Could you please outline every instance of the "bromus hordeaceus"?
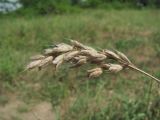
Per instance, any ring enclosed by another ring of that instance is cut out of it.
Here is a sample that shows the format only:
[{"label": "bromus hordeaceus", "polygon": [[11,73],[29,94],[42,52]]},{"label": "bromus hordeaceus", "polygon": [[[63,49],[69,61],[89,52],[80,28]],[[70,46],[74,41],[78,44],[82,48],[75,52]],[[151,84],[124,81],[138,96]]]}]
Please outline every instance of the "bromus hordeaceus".
[{"label": "bromus hordeaceus", "polygon": [[[78,67],[84,65],[88,63],[95,64],[97,65],[97,67],[90,70],[87,70],[88,76],[89,78],[93,78],[98,77],[103,73],[106,71],[113,73],[116,73],[126,68],[130,68],[147,76],[160,83],[160,79],[159,79],[144,71],[135,66],[128,58],[126,55],[119,51],[113,51],[105,49],[100,51],[98,51],[95,49],[91,47],[84,45],[81,43],[77,41],[73,40],[71,40],[71,45],[65,44],[67,43],[62,43],[55,45],[51,48],[45,49],[43,55],[38,55],[31,57],[31,62],[26,66],[26,70],[32,69],[35,68],[42,68],[48,65],[52,65],[55,66],[56,70],[64,63],[68,63],[72,64],[71,68],[76,67]],[[108,64],[107,59],[111,59],[118,63],[114,64],[116,63],[109,63]]]}]

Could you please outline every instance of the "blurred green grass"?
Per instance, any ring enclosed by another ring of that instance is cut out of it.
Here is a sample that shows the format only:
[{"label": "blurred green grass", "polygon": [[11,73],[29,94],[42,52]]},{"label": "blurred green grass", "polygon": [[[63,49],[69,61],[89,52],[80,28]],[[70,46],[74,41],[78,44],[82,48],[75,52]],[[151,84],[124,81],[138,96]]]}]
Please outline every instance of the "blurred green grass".
[{"label": "blurred green grass", "polygon": [[[149,97],[149,91],[151,82],[150,79],[131,71],[124,71],[116,75],[107,74],[97,79],[89,80],[85,77],[85,66],[77,70],[70,70],[64,67],[60,69],[56,75],[51,67],[41,71],[35,70],[29,72],[21,73],[29,60],[29,57],[40,52],[49,45],[55,43],[65,42],[70,43],[66,38],[74,39],[94,47],[98,49],[101,48],[117,49],[127,54],[132,61],[145,70],[159,77],[160,77],[159,71],[160,57],[160,10],[111,10],[107,11],[103,10],[88,10],[77,14],[53,15],[46,16],[26,17],[16,17],[18,18],[6,17],[0,19],[0,92],[3,96],[0,100],[3,105],[4,97],[6,102],[10,98],[3,95],[17,94],[18,98],[28,103],[33,102],[41,101],[43,100],[51,102],[56,112],[59,119],[70,120],[119,120],[159,120],[160,116],[159,102],[160,98],[159,88],[155,82],[153,82],[151,94]],[[150,109],[147,110],[148,104]],[[159,104],[154,106],[155,103]]]}]

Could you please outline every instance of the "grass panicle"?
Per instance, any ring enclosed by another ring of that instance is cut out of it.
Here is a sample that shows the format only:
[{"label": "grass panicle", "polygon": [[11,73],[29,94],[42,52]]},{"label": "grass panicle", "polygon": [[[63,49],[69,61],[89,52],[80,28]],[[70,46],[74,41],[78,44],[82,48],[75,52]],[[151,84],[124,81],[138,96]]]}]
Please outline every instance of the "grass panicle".
[{"label": "grass panicle", "polygon": [[[160,83],[160,81],[159,79],[144,71],[136,67],[128,58],[125,54],[119,51],[115,50],[116,51],[111,51],[106,49],[99,51],[98,51],[91,47],[84,45],[81,43],[77,41],[73,40],[71,40],[71,45],[69,45],[65,43],[61,43],[53,46],[53,48],[51,48],[45,49],[45,51],[43,55],[38,55],[31,57],[31,61],[32,60],[27,66],[26,69],[32,69],[38,67],[38,68],[42,68],[43,66],[50,65],[49,63],[53,62],[52,63],[52,65],[55,66],[56,70],[63,64],[61,63],[68,63],[72,64],[71,67],[79,67],[87,63],[90,64],[94,64],[98,67],[87,71],[88,73],[88,77],[91,78],[99,77],[100,75],[106,71],[108,71],[112,73],[116,73],[126,68],[130,68],[135,70],[146,75],[147,76],[155,80],[159,83]],[[115,61],[117,63],[108,63],[107,59],[111,59]]]}]

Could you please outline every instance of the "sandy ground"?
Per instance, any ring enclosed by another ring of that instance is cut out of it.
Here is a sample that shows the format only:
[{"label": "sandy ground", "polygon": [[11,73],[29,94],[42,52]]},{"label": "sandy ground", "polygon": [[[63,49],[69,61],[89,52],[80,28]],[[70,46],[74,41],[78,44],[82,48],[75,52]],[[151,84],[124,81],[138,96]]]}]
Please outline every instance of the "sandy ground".
[{"label": "sandy ground", "polygon": [[19,101],[15,100],[17,101],[11,101],[5,105],[1,105],[0,108],[0,120],[55,120],[55,116],[53,111],[52,108],[51,104],[47,102],[42,102],[36,105],[32,106],[28,106],[23,102]]}]

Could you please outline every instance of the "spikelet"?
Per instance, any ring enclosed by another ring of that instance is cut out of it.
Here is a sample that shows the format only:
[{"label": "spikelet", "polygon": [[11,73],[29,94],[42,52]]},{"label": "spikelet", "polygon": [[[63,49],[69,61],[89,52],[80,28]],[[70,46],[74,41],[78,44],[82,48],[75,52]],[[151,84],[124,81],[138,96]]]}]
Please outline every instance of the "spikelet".
[{"label": "spikelet", "polygon": [[87,57],[82,55],[80,55],[73,58],[77,61],[81,59],[87,59]]},{"label": "spikelet", "polygon": [[117,60],[121,59],[120,58],[117,54],[112,51],[106,49],[102,51],[104,52],[104,54],[110,58],[112,58]]},{"label": "spikelet", "polygon": [[85,50],[81,50],[80,53],[81,54],[89,57],[90,59],[90,61],[95,62],[99,62],[105,60],[107,58],[106,55],[96,52],[98,51]]},{"label": "spikelet", "polygon": [[49,56],[49,57],[44,58],[46,59],[41,60],[40,64],[37,66],[40,68],[43,66],[45,66],[52,62],[53,58],[53,56]]},{"label": "spikelet", "polygon": [[71,40],[71,44],[75,47],[86,50],[97,51],[91,47],[84,45],[81,43],[77,41],[73,40]]},{"label": "spikelet", "polygon": [[106,70],[108,70],[110,68],[110,64],[102,64],[100,65],[101,67],[102,68]]},{"label": "spikelet", "polygon": [[108,57],[102,54],[98,53],[96,54],[93,56],[92,55],[91,61],[96,61],[94,62],[103,61]]},{"label": "spikelet", "polygon": [[116,73],[122,70],[123,68],[121,65],[117,64],[109,64],[110,66],[108,70],[111,72]]},{"label": "spikelet", "polygon": [[52,63],[56,65],[58,62],[64,60],[64,54],[57,56],[53,61]]},{"label": "spikelet", "polygon": [[96,55],[97,53],[97,51],[87,50],[81,50],[80,53],[82,55],[88,56],[92,56],[92,57]]},{"label": "spikelet", "polygon": [[67,44],[63,43],[57,45],[53,48],[53,52],[57,52],[55,53],[59,52],[57,53],[61,52],[64,53],[62,52],[67,52],[72,50],[73,48],[73,47]]},{"label": "spikelet", "polygon": [[32,69],[38,66],[41,62],[41,60],[36,60],[31,62],[26,66],[26,70]]},{"label": "spikelet", "polygon": [[64,59],[66,61],[68,61],[75,57],[79,52],[80,51],[72,51],[68,53],[67,53]]},{"label": "spikelet", "polygon": [[71,66],[71,68],[76,67],[82,66],[83,65],[87,63],[87,57],[82,57],[84,58],[80,57],[79,56],[79,60],[78,58],[75,64]]},{"label": "spikelet", "polygon": [[95,78],[100,76],[103,72],[102,68],[95,68],[87,71],[89,74],[89,78]]},{"label": "spikelet", "polygon": [[63,62],[63,60],[59,61],[56,65],[56,70],[58,70],[58,69]]},{"label": "spikelet", "polygon": [[56,67],[56,71],[62,63],[63,63],[65,54],[64,54],[57,56],[52,62]]},{"label": "spikelet", "polygon": [[54,54],[53,48],[48,48],[44,50],[44,55],[47,55]]},{"label": "spikelet", "polygon": [[29,59],[33,60],[37,60],[44,59],[46,57],[43,55],[37,55],[33,56]]},{"label": "spikelet", "polygon": [[125,55],[121,52],[120,51],[116,51],[117,55],[119,55],[119,57],[123,60],[128,63],[132,63],[131,62],[126,55]]}]

